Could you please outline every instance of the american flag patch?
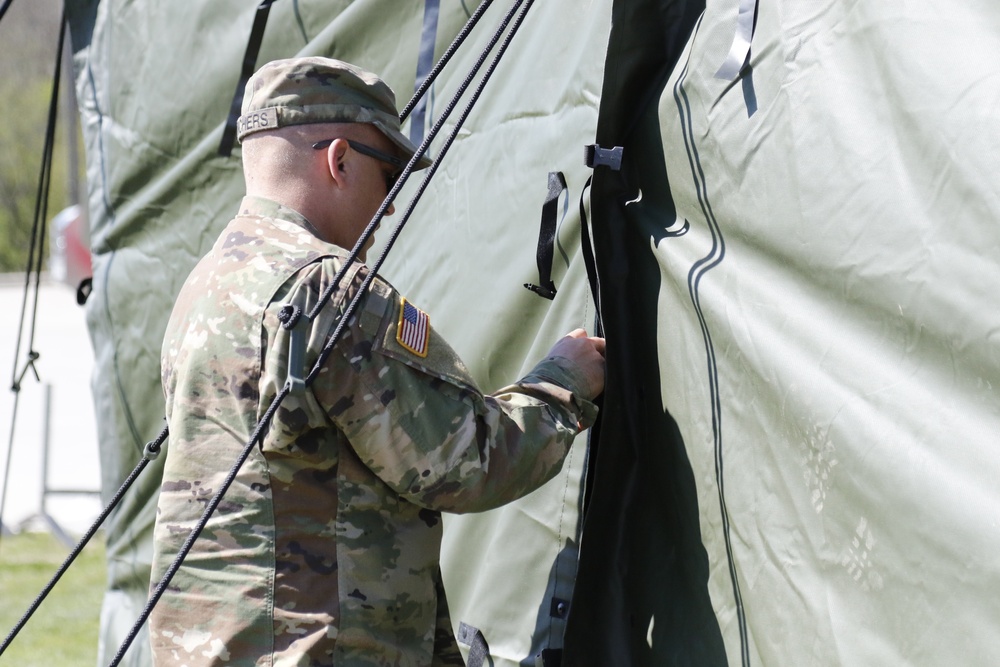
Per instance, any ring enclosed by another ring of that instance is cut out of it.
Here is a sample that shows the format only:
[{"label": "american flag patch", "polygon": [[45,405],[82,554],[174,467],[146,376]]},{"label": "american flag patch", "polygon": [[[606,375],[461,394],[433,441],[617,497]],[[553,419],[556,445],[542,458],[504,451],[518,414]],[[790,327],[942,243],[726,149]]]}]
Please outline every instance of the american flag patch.
[{"label": "american flag patch", "polygon": [[402,299],[396,339],[404,348],[420,357],[426,357],[428,352],[429,330],[429,316],[425,313],[411,304],[405,298]]}]

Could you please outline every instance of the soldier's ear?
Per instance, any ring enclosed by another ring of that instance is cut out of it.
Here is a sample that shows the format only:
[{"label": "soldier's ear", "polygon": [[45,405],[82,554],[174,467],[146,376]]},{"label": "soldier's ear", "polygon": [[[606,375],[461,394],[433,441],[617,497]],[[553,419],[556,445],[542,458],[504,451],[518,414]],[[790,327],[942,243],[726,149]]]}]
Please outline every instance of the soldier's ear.
[{"label": "soldier's ear", "polygon": [[342,138],[337,138],[328,147],[326,153],[326,166],[331,178],[338,186],[343,187],[346,185],[346,178],[348,157],[350,152],[347,140]]}]

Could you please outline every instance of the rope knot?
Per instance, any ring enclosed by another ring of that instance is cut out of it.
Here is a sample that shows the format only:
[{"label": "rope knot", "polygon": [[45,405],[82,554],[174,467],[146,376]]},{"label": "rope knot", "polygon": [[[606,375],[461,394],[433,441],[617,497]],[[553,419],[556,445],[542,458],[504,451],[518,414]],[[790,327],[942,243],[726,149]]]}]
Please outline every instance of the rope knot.
[{"label": "rope knot", "polygon": [[293,304],[284,304],[279,312],[277,316],[284,329],[289,330],[293,329],[296,325],[302,314],[302,310],[300,307]]}]

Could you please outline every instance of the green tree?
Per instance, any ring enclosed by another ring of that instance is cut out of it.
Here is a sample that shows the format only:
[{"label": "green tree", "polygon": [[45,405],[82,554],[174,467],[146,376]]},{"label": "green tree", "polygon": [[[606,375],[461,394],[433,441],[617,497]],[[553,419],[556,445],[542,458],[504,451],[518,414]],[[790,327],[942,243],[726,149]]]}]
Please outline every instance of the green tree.
[{"label": "green tree", "polygon": [[[0,99],[5,107],[0,124],[0,272],[20,272],[26,269],[36,204],[57,51],[61,3],[50,0],[23,0],[13,3],[0,24]],[[53,158],[46,222],[71,202],[67,184],[65,130],[59,127]],[[65,116],[61,112],[56,124],[62,126]],[[64,67],[63,77],[73,77]]]},{"label": "green tree", "polygon": [[[0,272],[22,271],[26,268],[35,213],[46,128],[46,118],[52,83],[41,80],[22,86],[15,92],[8,89],[10,85],[0,85],[0,99],[18,99],[18,112],[9,115],[0,126],[0,145],[4,146],[0,154]],[[64,148],[58,145],[53,160],[47,219],[67,205]]]}]

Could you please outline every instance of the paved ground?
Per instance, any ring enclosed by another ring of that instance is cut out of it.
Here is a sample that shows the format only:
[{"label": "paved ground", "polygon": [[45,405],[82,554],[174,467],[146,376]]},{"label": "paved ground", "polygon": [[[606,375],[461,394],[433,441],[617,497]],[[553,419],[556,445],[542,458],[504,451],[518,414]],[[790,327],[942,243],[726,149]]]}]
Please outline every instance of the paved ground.
[{"label": "paved ground", "polygon": [[[44,444],[48,435],[48,485],[50,489],[99,490],[100,479],[96,425],[89,382],[94,363],[83,307],[76,304],[75,292],[67,286],[44,281],[39,294],[33,348],[40,356],[35,363],[39,379],[29,370],[22,381],[20,393],[16,394],[10,389],[16,368],[19,374],[28,359],[31,303],[27,307],[27,321],[15,365],[15,351],[24,295],[24,280],[22,276],[0,276],[0,441],[0,491],[5,499],[2,521],[9,528],[15,528],[42,511]],[[101,511],[97,496],[83,495],[50,495],[44,504],[47,514],[66,530],[76,534],[84,531]],[[3,471],[9,452],[11,465],[7,488],[3,488]]]}]

